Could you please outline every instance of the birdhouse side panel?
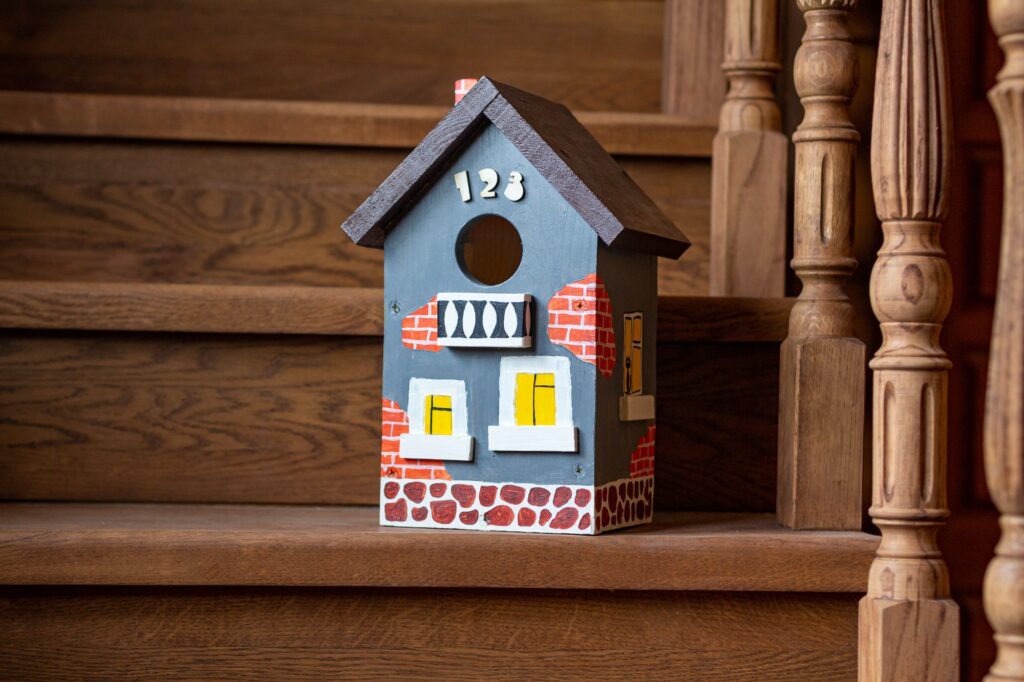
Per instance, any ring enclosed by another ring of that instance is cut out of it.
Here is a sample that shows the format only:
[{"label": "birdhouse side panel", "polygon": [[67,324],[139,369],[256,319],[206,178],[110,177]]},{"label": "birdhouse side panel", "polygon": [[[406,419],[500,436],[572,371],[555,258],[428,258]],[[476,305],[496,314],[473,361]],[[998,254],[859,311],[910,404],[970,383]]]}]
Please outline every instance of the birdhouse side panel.
[{"label": "birdhouse side panel", "polygon": [[615,334],[615,362],[610,376],[598,379],[595,432],[598,446],[595,456],[596,479],[595,502],[595,523],[600,531],[649,521],[653,512],[656,378],[657,282],[657,257],[646,254],[610,249],[601,245],[598,254],[598,273],[612,303],[611,321]]}]

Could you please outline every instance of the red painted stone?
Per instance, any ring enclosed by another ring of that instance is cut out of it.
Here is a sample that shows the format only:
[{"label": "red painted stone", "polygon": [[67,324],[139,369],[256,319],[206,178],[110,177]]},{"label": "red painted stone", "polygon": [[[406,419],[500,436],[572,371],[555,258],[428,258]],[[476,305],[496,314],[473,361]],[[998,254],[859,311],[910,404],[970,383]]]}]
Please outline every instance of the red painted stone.
[{"label": "red painted stone", "polygon": [[608,501],[608,506],[613,510],[616,508],[618,500],[618,495],[616,487],[612,487],[607,489]]},{"label": "red painted stone", "polygon": [[426,492],[426,484],[421,482],[411,482],[405,484],[404,489],[406,495],[412,502],[419,503],[424,499]]},{"label": "red painted stone", "polygon": [[385,504],[384,510],[385,512],[385,519],[389,521],[398,522],[405,521],[407,516],[407,510],[406,501],[402,499],[397,500],[397,501]]},{"label": "red painted stone", "polygon": [[426,520],[428,513],[427,507],[417,507],[412,509],[411,513],[413,520],[420,522]]},{"label": "red painted stone", "polygon": [[484,515],[484,522],[490,525],[499,526],[507,526],[511,524],[515,515],[513,511],[509,506],[501,505],[488,510]]},{"label": "red painted stone", "polygon": [[463,484],[453,484],[451,491],[452,496],[456,499],[463,508],[471,507],[476,498],[476,490],[472,486]]},{"label": "red painted stone", "polygon": [[601,510],[600,525],[603,527],[607,527],[611,520],[608,508],[605,508]]},{"label": "red painted stone", "polygon": [[561,507],[567,503],[572,496],[572,492],[570,488],[563,486],[559,486],[554,493],[554,505],[557,507]]},{"label": "red painted stone", "polygon": [[482,486],[479,492],[480,502],[482,506],[490,506],[494,504],[497,491],[497,486]]},{"label": "red painted stone", "polygon": [[545,526],[551,518],[553,514],[549,510],[543,509],[540,513],[540,525]]},{"label": "red painted stone", "polygon": [[503,485],[500,491],[500,498],[504,501],[510,504],[521,504],[525,498],[526,492],[524,488],[516,485]]},{"label": "red painted stone", "polygon": [[544,488],[534,487],[529,491],[528,500],[529,504],[539,507],[546,505],[550,498],[550,491]]},{"label": "red painted stone", "polygon": [[621,482],[618,487],[618,495],[620,499],[625,500],[627,497],[626,482]]},{"label": "red painted stone", "polygon": [[391,481],[386,483],[384,487],[384,494],[387,499],[392,499],[396,497],[400,490],[400,486],[397,482]]},{"label": "red painted stone", "polygon": [[468,525],[472,525],[476,523],[479,516],[479,512],[475,510],[470,511],[464,511],[459,514],[459,518],[462,523]]},{"label": "red painted stone", "polygon": [[449,500],[443,501],[433,501],[430,503],[431,515],[435,522],[443,524],[449,524],[454,520],[457,509],[456,502]]},{"label": "red painted stone", "polygon": [[580,507],[584,507],[589,503],[591,498],[591,493],[589,489],[581,488],[576,491],[575,498],[575,502],[576,506]]},{"label": "red painted stone", "polygon": [[434,483],[429,486],[430,493],[432,497],[437,498],[441,497],[445,494],[447,487],[447,483]]},{"label": "red painted stone", "polygon": [[550,527],[556,529],[568,529],[573,527],[579,517],[579,512],[574,507],[567,507],[559,511],[551,521]]},{"label": "red painted stone", "polygon": [[536,521],[536,512],[528,507],[522,507],[518,513],[518,525],[522,527],[528,527],[533,525]]},{"label": "red painted stone", "polygon": [[591,517],[589,513],[583,515],[583,516],[580,520],[578,527],[581,530],[585,530],[589,528],[591,524]]}]

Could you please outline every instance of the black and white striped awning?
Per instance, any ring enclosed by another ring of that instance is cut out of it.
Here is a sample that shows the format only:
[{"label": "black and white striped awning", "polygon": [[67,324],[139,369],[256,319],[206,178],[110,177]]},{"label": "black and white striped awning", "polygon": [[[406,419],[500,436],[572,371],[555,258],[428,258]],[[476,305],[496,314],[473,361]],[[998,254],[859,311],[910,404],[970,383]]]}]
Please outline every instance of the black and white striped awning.
[{"label": "black and white striped awning", "polygon": [[532,295],[524,294],[439,293],[437,297],[437,342],[439,346],[495,348],[524,348],[532,346]]}]

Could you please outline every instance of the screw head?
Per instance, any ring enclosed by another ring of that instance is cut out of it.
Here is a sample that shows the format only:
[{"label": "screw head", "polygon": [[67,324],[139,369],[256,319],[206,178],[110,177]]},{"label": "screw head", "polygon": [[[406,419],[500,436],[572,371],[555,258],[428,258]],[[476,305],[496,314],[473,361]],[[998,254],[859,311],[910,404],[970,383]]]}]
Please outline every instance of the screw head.
[{"label": "screw head", "polygon": [[393,316],[398,316],[401,312],[401,308],[397,300],[393,300],[390,304],[389,309]]}]

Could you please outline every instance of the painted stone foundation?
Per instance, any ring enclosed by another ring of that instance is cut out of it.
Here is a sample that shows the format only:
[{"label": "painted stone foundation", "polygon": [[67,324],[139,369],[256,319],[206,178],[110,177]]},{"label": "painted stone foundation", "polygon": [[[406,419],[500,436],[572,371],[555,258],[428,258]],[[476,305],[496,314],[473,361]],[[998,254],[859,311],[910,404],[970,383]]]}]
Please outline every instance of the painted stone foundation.
[{"label": "painted stone foundation", "polygon": [[497,484],[481,482],[410,481],[385,478],[381,480],[380,525],[392,526],[592,535],[608,530],[650,522],[653,510],[653,477],[623,479],[596,488],[589,486],[515,484]]}]

